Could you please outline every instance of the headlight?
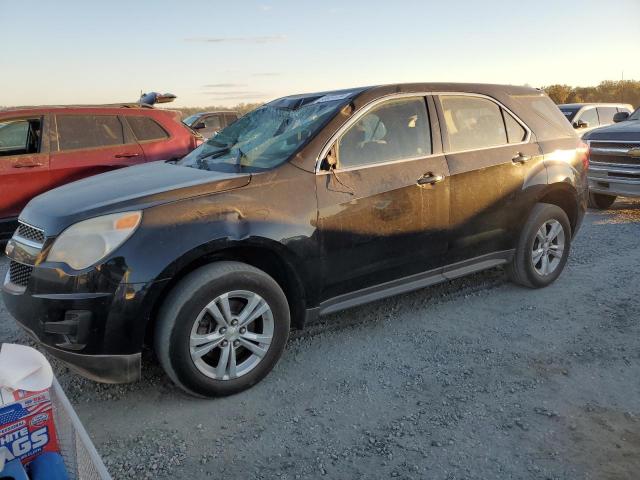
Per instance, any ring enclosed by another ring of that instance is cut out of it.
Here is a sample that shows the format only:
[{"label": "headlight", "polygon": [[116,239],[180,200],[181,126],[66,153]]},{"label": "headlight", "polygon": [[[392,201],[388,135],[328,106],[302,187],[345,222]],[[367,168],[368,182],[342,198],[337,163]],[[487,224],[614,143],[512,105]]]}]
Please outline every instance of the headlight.
[{"label": "headlight", "polygon": [[94,218],[77,223],[66,229],[55,241],[47,257],[48,262],[63,262],[77,270],[85,269],[101,260],[128,239],[134,232],[140,223],[142,213],[141,211],[112,214]]}]

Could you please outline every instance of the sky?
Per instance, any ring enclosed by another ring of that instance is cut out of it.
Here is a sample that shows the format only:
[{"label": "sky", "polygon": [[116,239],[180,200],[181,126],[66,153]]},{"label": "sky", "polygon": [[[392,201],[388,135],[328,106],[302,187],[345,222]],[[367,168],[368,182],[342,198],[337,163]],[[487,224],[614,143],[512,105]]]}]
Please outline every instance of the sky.
[{"label": "sky", "polygon": [[542,86],[557,83],[586,86],[610,79],[640,79],[640,0],[538,0],[531,2],[509,0],[445,1],[252,0],[220,1],[40,1],[0,0],[0,105],[136,102],[141,91],[169,92],[178,96],[175,106],[235,105],[241,102],[261,102],[290,94],[386,83],[425,81],[480,82]]}]

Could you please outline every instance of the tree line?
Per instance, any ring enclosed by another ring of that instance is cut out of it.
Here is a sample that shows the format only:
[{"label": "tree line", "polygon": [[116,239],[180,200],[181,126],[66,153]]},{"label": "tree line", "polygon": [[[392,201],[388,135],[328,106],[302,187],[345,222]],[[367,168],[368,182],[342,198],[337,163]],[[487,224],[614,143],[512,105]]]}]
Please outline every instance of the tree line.
[{"label": "tree line", "polygon": [[556,104],[573,103],[627,103],[636,107],[640,106],[640,81],[629,80],[619,81],[608,80],[601,82],[598,86],[584,87],[574,87],[563,84],[554,84],[542,88]]}]

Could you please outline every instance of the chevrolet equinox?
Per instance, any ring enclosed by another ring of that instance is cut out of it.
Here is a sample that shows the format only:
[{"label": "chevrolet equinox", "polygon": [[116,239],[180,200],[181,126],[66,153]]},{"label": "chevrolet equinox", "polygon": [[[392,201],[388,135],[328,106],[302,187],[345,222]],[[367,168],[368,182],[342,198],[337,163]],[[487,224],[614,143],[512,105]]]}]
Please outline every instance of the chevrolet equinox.
[{"label": "chevrolet equinox", "polygon": [[526,87],[473,84],[426,83],[379,86],[290,96],[275,100],[242,117],[179,161],[155,162],[84,179],[35,197],[20,214],[18,228],[5,249],[11,262],[3,284],[3,300],[14,317],[47,351],[87,377],[106,382],[127,382],[140,378],[142,345],[151,345],[169,377],[184,390],[202,396],[228,395],[246,389],[266,376],[282,355],[290,329],[322,315],[501,265],[515,283],[532,288],[544,287],[558,279],[586,209],[588,149],[546,94]]}]

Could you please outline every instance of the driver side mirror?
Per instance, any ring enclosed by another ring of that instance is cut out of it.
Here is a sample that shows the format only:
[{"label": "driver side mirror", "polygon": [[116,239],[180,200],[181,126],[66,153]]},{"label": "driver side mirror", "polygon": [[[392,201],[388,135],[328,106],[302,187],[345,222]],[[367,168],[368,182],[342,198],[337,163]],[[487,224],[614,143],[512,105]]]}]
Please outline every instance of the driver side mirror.
[{"label": "driver side mirror", "polygon": [[589,123],[582,120],[579,120],[573,123],[574,128],[578,129],[587,128],[589,125]]},{"label": "driver side mirror", "polygon": [[206,128],[206,126],[204,122],[197,122],[192,128],[195,130],[200,130]]},{"label": "driver side mirror", "polygon": [[618,112],[614,114],[613,119],[614,123],[618,123],[624,121],[628,119],[630,115],[629,112],[624,111],[622,112]]},{"label": "driver side mirror", "polygon": [[323,159],[321,165],[320,169],[330,171],[336,168],[337,164],[336,147],[334,144],[329,150]]}]

